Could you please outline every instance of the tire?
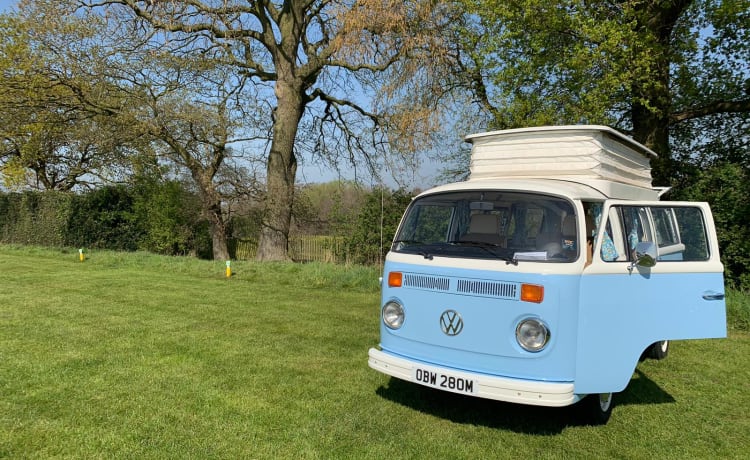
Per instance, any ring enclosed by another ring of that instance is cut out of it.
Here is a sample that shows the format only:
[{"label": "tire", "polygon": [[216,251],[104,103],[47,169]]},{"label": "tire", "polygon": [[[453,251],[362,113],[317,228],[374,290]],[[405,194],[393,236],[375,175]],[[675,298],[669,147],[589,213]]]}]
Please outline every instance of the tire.
[{"label": "tire", "polygon": [[603,425],[607,423],[610,418],[614,404],[613,393],[605,393],[603,394],[592,394],[585,397],[580,403],[584,420],[591,425]]},{"label": "tire", "polygon": [[656,360],[661,360],[667,357],[669,349],[669,341],[667,340],[656,342],[650,346],[647,350],[647,357]]}]

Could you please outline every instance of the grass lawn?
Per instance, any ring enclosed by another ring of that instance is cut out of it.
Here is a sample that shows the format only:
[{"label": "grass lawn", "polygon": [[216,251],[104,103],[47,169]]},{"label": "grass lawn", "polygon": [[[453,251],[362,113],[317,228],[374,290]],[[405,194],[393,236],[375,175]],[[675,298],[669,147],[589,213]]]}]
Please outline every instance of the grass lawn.
[{"label": "grass lawn", "polygon": [[[552,409],[514,405],[442,393],[389,378],[367,368],[367,349],[378,343],[378,274],[375,269],[326,265],[232,263],[233,277],[226,279],[224,262],[95,251],[81,264],[77,251],[0,246],[0,458],[375,458],[747,458],[750,436],[750,338],[746,328],[730,329],[729,339],[673,342],[667,360],[641,362],[628,388],[616,397],[616,406],[608,426],[590,427],[578,421],[574,408]],[[733,308],[748,312],[747,297],[737,295]]]}]

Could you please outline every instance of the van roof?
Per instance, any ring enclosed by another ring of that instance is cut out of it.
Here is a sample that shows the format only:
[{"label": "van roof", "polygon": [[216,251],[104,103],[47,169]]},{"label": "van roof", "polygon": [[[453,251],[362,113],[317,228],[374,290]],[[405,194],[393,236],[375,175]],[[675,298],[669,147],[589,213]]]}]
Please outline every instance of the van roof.
[{"label": "van roof", "polygon": [[659,189],[649,189],[605,180],[585,179],[572,181],[558,178],[552,179],[524,178],[489,178],[487,179],[475,179],[439,186],[424,192],[418,196],[448,192],[470,190],[503,190],[525,192],[535,192],[574,199],[598,201],[608,199],[619,199],[653,201],[659,199]]},{"label": "van roof", "polygon": [[471,134],[464,137],[467,142],[472,142],[476,139],[484,137],[492,137],[510,135],[515,134],[565,132],[601,132],[618,139],[626,144],[630,144],[635,148],[641,151],[642,155],[655,158],[659,156],[650,149],[622,133],[610,127],[602,125],[559,125],[557,126],[547,126],[520,128],[494,131]]},{"label": "van roof", "polygon": [[465,139],[473,144],[472,148],[469,180],[496,178],[520,178],[561,179],[583,183],[590,181],[608,181],[652,190],[650,160],[657,156],[653,151],[610,127],[595,125],[568,125],[513,129],[468,135]]}]

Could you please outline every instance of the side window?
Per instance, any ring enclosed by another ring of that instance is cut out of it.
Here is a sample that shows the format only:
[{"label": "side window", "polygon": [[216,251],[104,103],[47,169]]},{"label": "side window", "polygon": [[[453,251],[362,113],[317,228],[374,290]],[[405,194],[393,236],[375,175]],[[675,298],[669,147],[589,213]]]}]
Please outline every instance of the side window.
[{"label": "side window", "polygon": [[627,256],[627,260],[634,260],[635,256],[635,250],[637,243],[644,242],[653,241],[653,234],[648,213],[648,208],[637,206],[622,206],[619,211],[623,228],[624,243],[623,244],[626,249]]},{"label": "side window", "polygon": [[[708,244],[708,240],[702,210],[696,207],[675,207],[673,208],[666,208],[671,210],[674,216],[674,221],[677,227],[676,230],[679,241],[676,243],[684,247],[679,260],[692,261],[703,261],[708,260],[710,256]],[[662,250],[660,247],[660,260],[662,257]],[[665,254],[665,258],[670,254]]]},{"label": "side window", "polygon": [[652,208],[652,214],[656,235],[656,240],[659,248],[662,248],[678,244],[680,240],[679,233],[678,233],[674,216],[675,216],[672,208]]},{"label": "side window", "polygon": [[[626,260],[626,252],[624,249],[621,227],[616,224],[623,219],[617,214],[621,211],[616,207],[612,207],[608,215],[603,216],[603,207],[602,203],[596,202],[584,202],[583,204],[586,215],[587,229],[587,238],[599,235],[599,228],[604,217],[604,229],[600,246],[600,256],[603,261],[608,262],[612,262]],[[593,237],[589,243],[593,247],[599,244]]]},{"label": "side window", "polygon": [[657,261],[703,261],[709,259],[709,252],[705,226],[702,212],[700,208],[687,206],[615,206],[617,219],[620,225],[618,229],[612,233],[617,247],[626,249],[626,258],[622,257],[616,260],[635,260],[634,250],[638,242],[651,241],[655,242],[657,246]]},{"label": "side window", "polygon": [[657,260],[685,260],[684,253],[686,247],[681,241],[679,229],[676,217],[675,208],[666,208],[652,207],[651,214],[653,219],[656,236],[656,241],[658,249],[658,255]]}]

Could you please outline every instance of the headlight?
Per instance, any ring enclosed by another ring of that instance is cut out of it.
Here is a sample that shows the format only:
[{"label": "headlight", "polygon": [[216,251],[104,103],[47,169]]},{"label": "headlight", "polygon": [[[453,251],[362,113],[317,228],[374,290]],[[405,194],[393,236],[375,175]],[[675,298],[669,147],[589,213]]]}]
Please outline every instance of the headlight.
[{"label": "headlight", "polygon": [[403,324],[405,317],[403,308],[401,304],[395,301],[389,301],[382,307],[382,318],[385,325],[391,329],[399,329]]},{"label": "headlight", "polygon": [[550,335],[550,333],[546,325],[540,320],[533,318],[528,318],[521,321],[516,328],[516,337],[517,341],[522,348],[530,352],[537,352],[542,350],[548,342]]}]

